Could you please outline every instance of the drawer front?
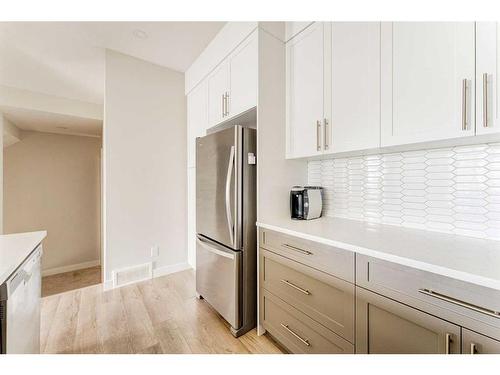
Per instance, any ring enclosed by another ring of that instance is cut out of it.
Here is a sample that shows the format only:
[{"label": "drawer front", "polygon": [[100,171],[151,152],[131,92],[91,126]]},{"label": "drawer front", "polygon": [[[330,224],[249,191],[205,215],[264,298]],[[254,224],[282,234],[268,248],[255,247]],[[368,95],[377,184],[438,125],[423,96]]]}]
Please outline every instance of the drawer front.
[{"label": "drawer front", "polygon": [[354,323],[355,289],[354,285],[345,281],[265,250],[261,248],[260,257],[260,268],[261,286],[323,325],[349,341],[354,343]]},{"label": "drawer front", "polygon": [[496,340],[469,330],[463,328],[462,333],[462,354],[500,354],[500,341]]},{"label": "drawer front", "polygon": [[265,229],[260,229],[260,246],[268,250],[322,271],[350,282],[354,284],[354,272],[355,256],[353,252],[348,251],[325,245],[272,231]]},{"label": "drawer front", "polygon": [[[356,284],[365,288],[382,294],[458,323],[474,330],[481,329],[492,330],[485,333],[496,337],[500,332],[500,315],[496,316],[493,312],[500,311],[500,291],[495,290],[475,285],[432,273],[357,254],[356,262]],[[479,326],[480,322],[484,324],[484,328]]]},{"label": "drawer front", "polygon": [[266,330],[292,353],[323,354],[349,354],[354,353],[354,346],[350,343],[326,329],[321,325],[264,289],[261,294],[261,299],[263,306],[263,325]]}]

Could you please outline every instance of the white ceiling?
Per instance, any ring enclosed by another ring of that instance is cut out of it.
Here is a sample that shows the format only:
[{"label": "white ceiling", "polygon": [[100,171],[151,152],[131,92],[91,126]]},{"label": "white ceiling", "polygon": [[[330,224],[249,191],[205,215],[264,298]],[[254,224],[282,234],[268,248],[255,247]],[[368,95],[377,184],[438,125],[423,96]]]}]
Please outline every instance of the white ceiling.
[{"label": "white ceiling", "polygon": [[78,135],[100,137],[102,129],[102,121],[94,119],[85,118],[59,114],[40,111],[28,109],[0,106],[0,112],[10,121],[16,125],[19,129],[62,134]]},{"label": "white ceiling", "polygon": [[[0,22],[0,85],[4,85],[47,94],[95,103],[103,103],[104,91],[104,49],[107,48],[183,72],[187,69],[223,26],[225,22]],[[142,39],[134,35],[134,30],[141,30],[147,34],[147,38]]]}]

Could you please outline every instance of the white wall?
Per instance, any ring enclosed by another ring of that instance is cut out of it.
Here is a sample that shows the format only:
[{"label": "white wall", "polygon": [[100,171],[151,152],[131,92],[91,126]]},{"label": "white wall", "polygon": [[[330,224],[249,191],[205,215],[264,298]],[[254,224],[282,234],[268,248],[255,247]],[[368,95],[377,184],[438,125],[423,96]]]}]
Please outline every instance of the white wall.
[{"label": "white wall", "polygon": [[44,240],[43,269],[44,273],[57,273],[99,264],[100,212],[100,154],[101,140],[97,138],[23,131],[22,140],[4,149],[4,225],[5,233],[11,233],[47,230],[49,236]]},{"label": "white wall", "polygon": [[258,141],[258,200],[257,207],[258,221],[271,223],[275,220],[290,217],[289,202],[289,196],[290,188],[294,185],[301,185],[307,183],[307,162],[303,160],[285,160],[286,133],[285,91],[286,87],[285,72],[285,44],[267,31],[259,29],[259,76],[257,116],[258,129],[257,133]]},{"label": "white wall", "polygon": [[0,85],[0,105],[8,107],[20,108],[58,114],[99,120],[103,120],[103,108],[101,104],[90,103],[82,101],[49,95],[11,87]]},{"label": "white wall", "polygon": [[[184,92],[184,74],[134,58],[108,50],[106,54],[105,108],[104,113],[105,203],[105,281],[111,282],[112,271],[152,261],[157,274],[171,270],[187,267],[186,232],[186,106]],[[159,256],[151,259],[151,246],[159,245]]]}]

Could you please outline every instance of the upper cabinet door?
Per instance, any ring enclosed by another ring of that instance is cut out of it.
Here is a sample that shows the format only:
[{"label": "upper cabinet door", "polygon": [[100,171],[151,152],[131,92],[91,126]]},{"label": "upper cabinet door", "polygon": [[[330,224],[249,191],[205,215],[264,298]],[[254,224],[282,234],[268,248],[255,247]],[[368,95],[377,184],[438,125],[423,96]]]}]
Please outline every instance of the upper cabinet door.
[{"label": "upper cabinet door", "polygon": [[387,146],[470,136],[474,135],[475,127],[474,99],[475,95],[475,23],[429,22],[404,22],[402,23],[383,23],[381,33],[381,66],[382,70],[381,83],[381,146]]},{"label": "upper cabinet door", "polygon": [[227,61],[223,61],[208,78],[208,102],[209,124],[210,127],[216,125],[221,122],[227,113],[227,100],[226,96],[229,92],[229,65]]},{"label": "upper cabinet door", "polygon": [[498,74],[500,71],[499,63],[500,57],[500,30],[497,23],[493,22],[478,22],[476,25],[476,134],[481,135],[481,134],[496,133],[500,131],[500,118],[499,110],[500,102],[498,92]]},{"label": "upper cabinet door", "polygon": [[326,116],[330,123],[326,123],[324,131],[327,141],[324,145],[326,152],[342,152],[375,148],[380,147],[380,23],[370,22],[348,22],[344,23],[332,23],[331,29],[331,116]]},{"label": "upper cabinet door", "polygon": [[207,81],[203,81],[189,93],[187,97],[187,144],[188,150],[187,161],[188,167],[195,167],[195,161],[196,138],[204,135],[208,126],[208,92]]},{"label": "upper cabinet door", "polygon": [[313,156],[322,153],[322,125],[324,110],[324,27],[322,22],[313,24],[296,36],[286,44],[286,81],[287,151],[287,158]]},{"label": "upper cabinet door", "polygon": [[228,108],[229,116],[237,115],[251,108],[256,106],[257,102],[258,72],[258,33],[254,32],[234,53],[230,58],[230,90],[228,102]]},{"label": "upper cabinet door", "polygon": [[289,41],[291,39],[296,35],[313,23],[314,22],[306,21],[290,21],[285,23],[285,42]]}]

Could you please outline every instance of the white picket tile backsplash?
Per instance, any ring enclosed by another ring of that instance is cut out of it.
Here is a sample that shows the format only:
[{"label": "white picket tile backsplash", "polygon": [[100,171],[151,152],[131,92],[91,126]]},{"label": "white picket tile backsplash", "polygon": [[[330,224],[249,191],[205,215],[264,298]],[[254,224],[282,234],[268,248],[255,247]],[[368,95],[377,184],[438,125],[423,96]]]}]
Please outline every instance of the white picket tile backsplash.
[{"label": "white picket tile backsplash", "polygon": [[485,238],[500,239],[500,143],[427,150],[314,161],[308,162],[308,184],[324,186],[324,215],[397,225]]}]

